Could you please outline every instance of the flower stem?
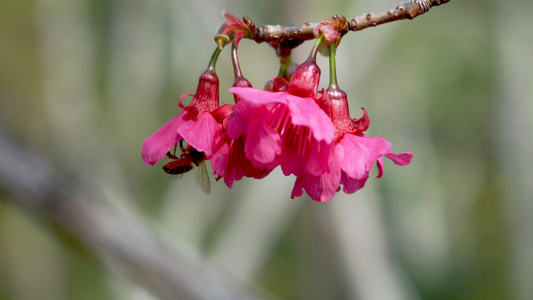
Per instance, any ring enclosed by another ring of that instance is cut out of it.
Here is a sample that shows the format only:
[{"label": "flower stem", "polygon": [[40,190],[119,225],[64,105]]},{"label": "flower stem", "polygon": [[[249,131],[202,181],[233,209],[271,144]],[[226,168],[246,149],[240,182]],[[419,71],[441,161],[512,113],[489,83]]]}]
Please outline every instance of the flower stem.
[{"label": "flower stem", "polygon": [[337,89],[338,87],[336,72],[335,50],[335,44],[333,41],[329,46],[329,62],[330,80],[328,89]]},{"label": "flower stem", "polygon": [[292,62],[291,57],[289,56],[285,57],[280,57],[280,68],[277,76],[282,78],[285,77],[286,73]]},{"label": "flower stem", "polygon": [[212,56],[208,65],[208,68],[206,68],[214,73],[215,73],[215,69],[216,63],[218,59],[220,52],[221,54],[222,49],[218,47],[217,47],[212,55]]},{"label": "flower stem", "polygon": [[316,56],[318,51],[325,39],[325,36],[321,34],[319,38],[317,38],[307,61],[314,62],[316,62]]},{"label": "flower stem", "polygon": [[237,52],[237,48],[235,44],[235,42],[233,42],[232,45],[232,61],[234,72],[234,74],[235,78],[239,78],[243,77],[239,62]]}]

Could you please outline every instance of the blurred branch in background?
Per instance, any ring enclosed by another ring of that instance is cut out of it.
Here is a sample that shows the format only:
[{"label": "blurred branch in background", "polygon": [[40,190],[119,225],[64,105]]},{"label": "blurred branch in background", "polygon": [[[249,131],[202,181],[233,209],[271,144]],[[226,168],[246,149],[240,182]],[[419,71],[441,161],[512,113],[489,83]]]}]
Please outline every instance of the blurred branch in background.
[{"label": "blurred branch in background", "polygon": [[178,255],[175,249],[160,238],[149,227],[148,223],[123,199],[113,199],[101,188],[95,187],[92,179],[66,178],[58,174],[47,160],[35,154],[36,152],[17,143],[4,133],[0,131],[0,188],[10,195],[12,200],[33,214],[40,220],[57,222],[65,231],[70,233],[95,252],[102,259],[110,260],[117,263],[139,278],[151,290],[166,299],[265,299],[258,291],[233,281],[229,277],[201,264],[200,261],[182,254]]},{"label": "blurred branch in background", "polygon": [[510,221],[509,227],[511,250],[507,284],[511,287],[513,299],[530,299],[533,294],[533,190],[533,160],[531,156],[533,152],[533,85],[531,84],[533,76],[533,60],[524,58],[533,58],[533,42],[528,23],[531,19],[528,14],[531,10],[532,6],[530,1],[514,1],[510,3],[496,3],[498,12],[496,22],[502,25],[496,27],[496,36],[499,41],[498,46],[500,72],[498,77],[500,102],[498,106],[498,114],[493,126],[494,130],[497,134],[495,140],[497,144],[496,149],[499,153],[498,168],[505,175],[503,185],[505,186],[506,212]]}]

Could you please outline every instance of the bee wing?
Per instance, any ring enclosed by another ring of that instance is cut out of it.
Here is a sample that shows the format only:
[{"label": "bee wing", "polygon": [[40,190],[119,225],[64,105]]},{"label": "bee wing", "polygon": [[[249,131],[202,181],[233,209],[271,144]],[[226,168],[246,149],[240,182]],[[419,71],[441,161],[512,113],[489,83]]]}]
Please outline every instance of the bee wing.
[{"label": "bee wing", "polygon": [[211,189],[209,176],[205,163],[205,161],[201,161],[198,166],[197,170],[196,171],[196,180],[197,182],[200,186],[203,191],[207,194],[209,194]]}]

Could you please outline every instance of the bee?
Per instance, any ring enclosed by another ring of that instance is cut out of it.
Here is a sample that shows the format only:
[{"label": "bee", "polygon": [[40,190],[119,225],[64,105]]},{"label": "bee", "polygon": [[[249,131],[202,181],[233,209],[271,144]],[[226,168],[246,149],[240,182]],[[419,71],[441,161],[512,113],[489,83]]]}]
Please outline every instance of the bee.
[{"label": "bee", "polygon": [[167,173],[173,175],[180,175],[188,172],[193,169],[193,164],[197,166],[196,177],[197,182],[205,193],[208,194],[210,193],[210,181],[205,162],[206,157],[204,152],[200,152],[188,144],[186,150],[183,146],[183,139],[180,143],[181,154],[178,158],[175,153],[177,145],[174,149],[174,154],[171,154],[170,151],[167,153],[167,157],[174,160],[170,162],[163,166],[163,170]]}]

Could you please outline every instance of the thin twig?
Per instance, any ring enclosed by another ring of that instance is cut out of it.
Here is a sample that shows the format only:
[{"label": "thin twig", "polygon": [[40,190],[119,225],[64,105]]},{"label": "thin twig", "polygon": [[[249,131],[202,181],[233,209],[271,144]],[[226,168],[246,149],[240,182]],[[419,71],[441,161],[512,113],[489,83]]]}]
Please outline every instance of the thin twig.
[{"label": "thin twig", "polygon": [[2,132],[0,127],[0,192],[6,192],[11,200],[31,213],[38,219],[52,221],[71,234],[99,256],[104,261],[112,261],[126,270],[156,294],[167,299],[267,299],[254,288],[237,282],[187,255],[178,255],[176,248],[171,246],[157,236],[146,221],[123,199],[112,198],[96,185],[87,184],[92,180],[77,180],[57,173],[48,160],[38,156],[33,151],[14,141]]},{"label": "thin twig", "polygon": [[[400,3],[389,9],[374,13],[368,13],[354,18],[348,19],[349,27],[349,31],[359,31],[367,28],[394,21],[407,19],[411,20],[418,16],[423,14],[433,7],[447,3],[451,0],[413,0]],[[245,22],[252,30],[252,35],[249,37],[257,42],[269,42],[279,40],[309,40],[315,38],[313,31],[320,23],[306,23],[302,25],[289,25],[285,26],[279,25],[265,25],[260,28],[255,25],[246,17]]]}]

